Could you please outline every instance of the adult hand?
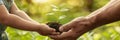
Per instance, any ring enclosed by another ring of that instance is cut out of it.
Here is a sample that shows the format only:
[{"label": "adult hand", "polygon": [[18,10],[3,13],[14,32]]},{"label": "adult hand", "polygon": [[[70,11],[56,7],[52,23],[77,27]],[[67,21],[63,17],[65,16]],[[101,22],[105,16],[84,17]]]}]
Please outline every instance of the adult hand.
[{"label": "adult hand", "polygon": [[51,36],[51,38],[55,39],[56,40],[77,40],[77,38],[86,32],[93,28],[92,26],[91,28],[91,22],[85,18],[79,17],[77,18],[76,18],[70,22],[60,27],[60,31],[64,32],[60,35]]}]

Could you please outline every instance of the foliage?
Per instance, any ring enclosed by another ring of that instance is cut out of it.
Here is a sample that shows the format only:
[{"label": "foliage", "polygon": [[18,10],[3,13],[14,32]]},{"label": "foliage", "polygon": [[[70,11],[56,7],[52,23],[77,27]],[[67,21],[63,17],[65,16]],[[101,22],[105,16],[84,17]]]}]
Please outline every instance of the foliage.
[{"label": "foliage", "polygon": [[[86,3],[88,3],[84,0],[15,0],[16,3],[19,8],[27,13],[28,13],[29,16],[33,19],[41,23],[46,23],[50,21],[56,21],[61,23],[64,24],[70,21],[76,17],[86,16],[87,15],[91,13],[91,12],[86,9]],[[114,23],[105,25],[98,28],[92,31],[86,33],[79,38],[77,39],[80,40],[120,40],[120,22],[116,22]],[[12,28],[8,27],[6,31],[8,32],[9,39],[12,40],[52,40],[48,37],[39,35],[38,33],[34,32],[25,31]],[[92,10],[95,10],[105,5],[109,0],[94,0],[94,4],[92,4],[93,6],[92,5]]]}]

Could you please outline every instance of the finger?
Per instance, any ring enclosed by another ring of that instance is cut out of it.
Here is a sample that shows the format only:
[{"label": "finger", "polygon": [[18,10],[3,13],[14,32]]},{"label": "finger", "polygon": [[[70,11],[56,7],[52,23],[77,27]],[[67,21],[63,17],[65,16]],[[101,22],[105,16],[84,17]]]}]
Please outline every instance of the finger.
[{"label": "finger", "polygon": [[71,31],[65,32],[64,32],[60,35],[58,37],[59,39],[63,39],[71,37],[71,36],[75,34],[70,30]]},{"label": "finger", "polygon": [[67,31],[69,32],[64,32],[60,35],[50,35],[50,39],[51,38],[55,40],[71,40],[71,37],[73,40],[72,35],[76,35],[71,31]]},{"label": "finger", "polygon": [[55,29],[51,28],[47,25],[43,24],[42,30],[43,29],[47,31],[52,32],[57,31]]},{"label": "finger", "polygon": [[48,36],[52,39],[57,39],[59,35],[50,35]]},{"label": "finger", "polygon": [[55,32],[56,30],[52,28],[50,28],[51,33],[52,32]]},{"label": "finger", "polygon": [[[74,33],[69,35],[68,33],[63,33],[65,34],[58,37],[58,38],[62,40],[77,40],[78,36],[77,38],[75,33],[74,35]],[[68,35],[67,36],[67,34],[68,34]]]},{"label": "finger", "polygon": [[56,30],[52,28],[49,28],[46,30],[48,35],[59,34],[55,32],[57,31]]},{"label": "finger", "polygon": [[79,17],[72,20],[72,21],[62,26],[61,26],[59,30],[63,32],[66,32],[70,30],[70,29],[75,27],[76,25],[77,24],[81,21],[79,20],[84,20],[86,18],[82,17]]},{"label": "finger", "polygon": [[59,30],[62,32],[66,32],[70,30],[72,27],[73,29],[73,25],[72,24],[74,23],[70,22],[60,27]]},{"label": "finger", "polygon": [[51,33],[51,35],[60,35],[60,33],[58,32],[55,32]]}]

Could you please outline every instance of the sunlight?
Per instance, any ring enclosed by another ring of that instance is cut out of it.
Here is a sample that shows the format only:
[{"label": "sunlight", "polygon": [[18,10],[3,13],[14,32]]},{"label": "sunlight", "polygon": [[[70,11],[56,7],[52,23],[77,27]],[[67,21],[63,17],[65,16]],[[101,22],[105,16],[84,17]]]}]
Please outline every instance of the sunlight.
[{"label": "sunlight", "polygon": [[35,3],[45,3],[49,2],[49,0],[34,0]]}]

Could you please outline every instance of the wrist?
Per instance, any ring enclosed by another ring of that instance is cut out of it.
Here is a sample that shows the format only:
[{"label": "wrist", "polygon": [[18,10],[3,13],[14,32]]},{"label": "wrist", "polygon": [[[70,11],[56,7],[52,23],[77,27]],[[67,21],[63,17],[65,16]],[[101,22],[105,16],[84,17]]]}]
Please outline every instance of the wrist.
[{"label": "wrist", "polygon": [[45,26],[46,25],[40,24],[38,25],[37,26],[37,27],[35,31],[40,32],[42,32]]},{"label": "wrist", "polygon": [[36,32],[41,30],[41,25],[39,24],[38,23],[34,29],[35,32],[36,30]]},{"label": "wrist", "polygon": [[90,23],[89,24],[88,23],[89,27],[91,30],[100,26],[101,26],[102,23],[99,23],[101,22],[96,20],[100,20],[95,16],[93,17],[87,18],[86,16],[86,20]]}]

